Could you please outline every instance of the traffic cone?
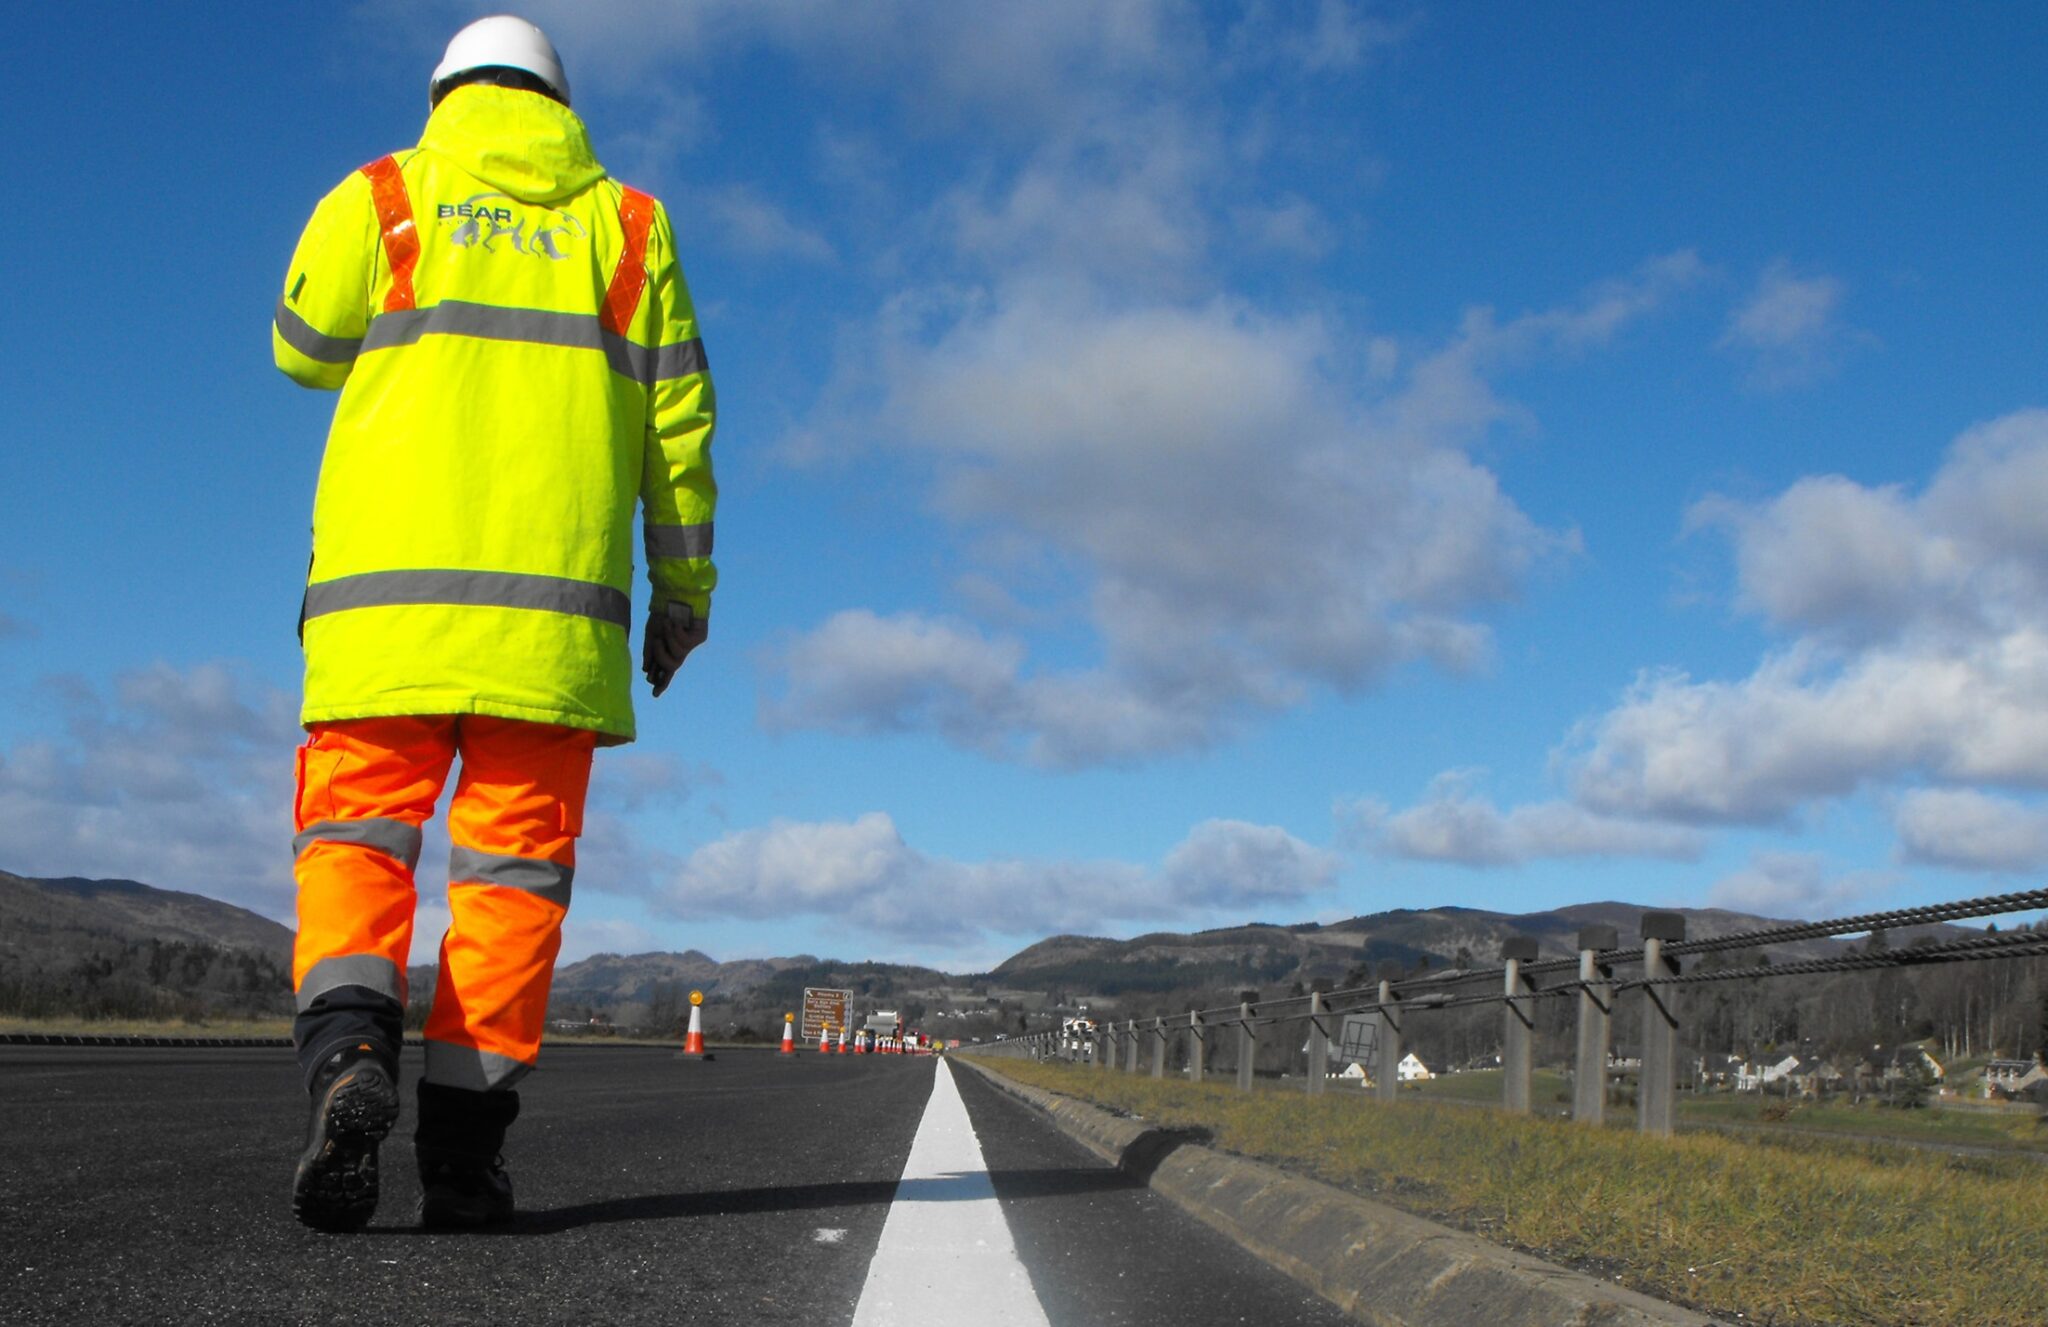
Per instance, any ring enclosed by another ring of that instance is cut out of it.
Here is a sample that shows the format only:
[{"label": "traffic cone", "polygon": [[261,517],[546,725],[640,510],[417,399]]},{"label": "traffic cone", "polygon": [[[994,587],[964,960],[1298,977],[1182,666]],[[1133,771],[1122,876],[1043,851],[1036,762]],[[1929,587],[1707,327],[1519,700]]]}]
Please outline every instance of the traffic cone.
[{"label": "traffic cone", "polygon": [[829,1054],[831,1050],[831,1026],[827,1024],[821,1027],[820,1043],[818,1049],[820,1054]]},{"label": "traffic cone", "polygon": [[786,1013],[783,1036],[780,1048],[780,1055],[795,1055],[794,1032],[794,1013]]},{"label": "traffic cone", "polygon": [[844,1055],[848,1053],[848,1036],[846,1027],[842,1024],[839,1029],[839,1033],[837,1045],[837,1054]]},{"label": "traffic cone", "polygon": [[853,1045],[853,1054],[860,1055],[867,1053],[865,1033],[855,1033]]},{"label": "traffic cone", "polygon": [[694,990],[690,993],[691,1012],[683,1048],[679,1055],[683,1058],[708,1060],[714,1057],[706,1053],[701,1018],[702,992]]}]

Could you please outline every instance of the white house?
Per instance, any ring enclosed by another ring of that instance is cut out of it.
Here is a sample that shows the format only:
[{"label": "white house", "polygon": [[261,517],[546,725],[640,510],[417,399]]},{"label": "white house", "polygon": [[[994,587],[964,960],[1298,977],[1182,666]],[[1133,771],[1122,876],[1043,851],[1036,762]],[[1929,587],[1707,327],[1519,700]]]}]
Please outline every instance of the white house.
[{"label": "white house", "polygon": [[[1403,1083],[1420,1081],[1434,1078],[1433,1072],[1412,1052],[1403,1057],[1396,1067],[1397,1081]],[[1362,1062],[1352,1061],[1331,1076],[1341,1080],[1355,1081],[1364,1086],[1371,1086],[1373,1081]]]},{"label": "white house", "polygon": [[1777,1053],[1744,1063],[1736,1071],[1735,1087],[1740,1091],[1755,1091],[1793,1074],[1800,1067],[1800,1057],[1790,1053]]}]

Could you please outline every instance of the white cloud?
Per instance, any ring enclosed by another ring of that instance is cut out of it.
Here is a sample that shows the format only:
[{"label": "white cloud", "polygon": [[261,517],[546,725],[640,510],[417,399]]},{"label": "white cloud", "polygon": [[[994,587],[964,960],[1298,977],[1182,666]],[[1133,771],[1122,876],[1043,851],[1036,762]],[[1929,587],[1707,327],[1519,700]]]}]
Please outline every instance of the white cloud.
[{"label": "white cloud", "polygon": [[1803,384],[1831,372],[1852,345],[1870,338],[1844,325],[1839,314],[1847,289],[1839,279],[1823,275],[1799,276],[1782,259],[1763,272],[1746,301],[1732,313],[1719,345],[1742,356],[1748,363],[1751,384],[1768,390]]},{"label": "white cloud", "polygon": [[1231,907],[1268,901],[1290,902],[1334,884],[1339,861],[1329,852],[1311,847],[1280,828],[1230,820],[1212,820],[1197,826],[1165,859],[1160,876],[1165,895],[1177,902],[1197,906]]},{"label": "white cloud", "polygon": [[1234,220],[1240,231],[1256,246],[1278,253],[1308,259],[1319,259],[1336,248],[1336,238],[1331,225],[1313,204],[1297,195],[1291,195],[1269,204],[1247,205],[1236,210]]},{"label": "white cloud", "polygon": [[1716,499],[1699,518],[1729,530],[1735,542],[1743,603],[1801,634],[1740,681],[1696,681],[1676,672],[1645,674],[1613,710],[1581,727],[1564,754],[1576,800],[1596,812],[1697,822],[1758,823],[1781,820],[1809,801],[1847,795],[1872,782],[1922,778],[1945,784],[2048,787],[2048,497],[2048,411],[2026,411],[1969,431],[1957,440],[1924,493],[1865,488],[1838,476],[1804,480],[1771,502],[1750,506]]},{"label": "white cloud", "polygon": [[1621,704],[1583,730],[1584,750],[1572,756],[1574,793],[1581,803],[1600,812],[1698,822],[1761,823],[1783,819],[1804,801],[1848,795],[1867,781],[1916,774],[1947,781],[2048,786],[2048,632],[2028,630],[1964,647],[1930,645],[1873,650],[1838,664],[1808,648],[1775,655],[1740,683],[1695,682],[1679,674],[1652,675],[1640,680]]},{"label": "white cloud", "polygon": [[1491,800],[1472,792],[1478,771],[1450,771],[1434,780],[1422,802],[1397,812],[1370,798],[1340,805],[1338,813],[1358,845],[1392,857],[1449,862],[1472,867],[1516,866],[1535,860],[1625,857],[1696,860],[1704,849],[1701,835],[1689,828],[1602,816],[1566,802],[1555,801],[1519,806],[1503,813]]},{"label": "white cloud", "polygon": [[[291,869],[293,750],[304,740],[293,695],[251,683],[234,665],[214,662],[182,669],[161,663],[117,675],[104,689],[70,677],[47,679],[39,689],[61,719],[61,736],[27,738],[0,752],[0,868],[22,875],[124,878],[228,901],[292,925],[295,891]],[[656,753],[600,752],[579,852],[578,888],[628,894],[646,893],[675,869],[676,859],[643,845],[622,813],[680,805],[693,788],[718,784],[716,770],[681,765]],[[428,825],[421,857],[416,961],[428,961],[447,919],[438,880],[447,858],[445,815]]]},{"label": "white cloud", "polygon": [[1742,605],[1780,624],[1854,636],[1890,633],[1916,616],[1966,612],[1968,557],[1954,539],[1929,527],[1915,503],[1897,487],[1870,488],[1831,474],[1801,479],[1772,502],[1752,506],[1714,497],[1695,505],[1687,521],[1694,528],[1722,525],[1734,535]]},{"label": "white cloud", "polygon": [[1829,878],[1823,859],[1810,853],[1760,852],[1752,856],[1750,865],[1719,880],[1709,892],[1711,906],[1773,918],[1815,918],[1837,914],[1849,901],[1861,898],[1890,883],[1886,877],[1864,873]]},{"label": "white cloud", "polygon": [[182,670],[161,664],[117,675],[107,693],[76,678],[50,679],[42,688],[62,716],[63,738],[27,738],[0,754],[0,838],[7,871],[34,876],[121,877],[224,899],[284,920],[291,916],[290,807],[292,751],[299,738],[292,698],[278,691],[251,687],[228,665],[209,663]]},{"label": "white cloud", "polygon": [[962,531],[1001,536],[980,544],[1031,549],[1024,576],[995,560],[975,572],[1029,602],[1028,581],[1046,563],[1069,569],[1080,582],[1103,661],[1096,669],[1033,672],[1023,641],[917,615],[839,614],[782,653],[764,712],[774,723],[866,731],[929,727],[966,748],[1060,766],[1140,759],[1210,745],[1256,712],[1297,704],[1315,686],[1358,692],[1410,659],[1464,671],[1490,658],[1490,633],[1474,614],[1513,596],[1536,564],[1576,548],[1575,535],[1537,528],[1463,448],[1512,410],[1493,397],[1486,372],[1599,345],[1698,277],[1698,259],[1679,253],[1563,306],[1503,321],[1478,310],[1448,347],[1415,359],[1407,380],[1377,400],[1328,369],[1342,358],[1332,330],[1315,318],[1275,319],[1230,300],[1123,308],[1047,290],[1015,291],[957,310],[932,334],[917,316],[881,350],[883,443],[932,465],[937,509]]},{"label": "white cloud", "polygon": [[1909,862],[1974,871],[2035,871],[2048,864],[2048,810],[1969,789],[1916,789],[1902,796],[1893,809],[1893,823],[1899,839],[1901,856]]},{"label": "white cloud", "polygon": [[906,844],[889,815],[873,811],[850,822],[777,822],[733,834],[698,849],[682,864],[663,902],[680,915],[761,918],[812,916],[834,919],[880,935],[953,944],[982,937],[1100,930],[1124,921],[1198,918],[1224,910],[1298,901],[1333,884],[1338,860],[1276,828],[1217,820],[1198,825],[1155,871],[1117,862],[954,861],[929,855]]},{"label": "white cloud", "polygon": [[558,966],[576,962],[599,953],[630,954],[654,952],[670,949],[669,944],[647,927],[636,922],[619,919],[583,919],[573,909],[563,923],[562,947],[557,960]]},{"label": "white cloud", "polygon": [[836,257],[832,244],[817,232],[798,225],[781,208],[746,186],[733,185],[700,191],[694,198],[694,213],[718,232],[727,248],[753,256],[794,259],[827,264]]}]

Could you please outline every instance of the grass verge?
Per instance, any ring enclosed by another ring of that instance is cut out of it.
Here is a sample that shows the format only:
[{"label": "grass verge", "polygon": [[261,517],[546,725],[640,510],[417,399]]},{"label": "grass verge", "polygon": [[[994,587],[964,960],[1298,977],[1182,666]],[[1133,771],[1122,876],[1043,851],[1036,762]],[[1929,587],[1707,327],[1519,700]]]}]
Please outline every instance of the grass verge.
[{"label": "grass verge", "polygon": [[[1900,1110],[1869,1103],[1786,1101],[1749,1094],[1720,1093],[1701,1095],[1681,1093],[1677,1105],[1678,1124],[1752,1126],[1767,1134],[1777,1125],[1789,1126],[1786,1132],[1812,1130],[1861,1137],[1886,1137],[1917,1142],[2040,1151],[2048,1151],[2048,1126],[2037,1116],[1996,1114],[1944,1109],[1938,1105],[1916,1110]],[[1459,1101],[1498,1107],[1502,1096],[1501,1071],[1483,1070],[1443,1076],[1403,1087],[1403,1098]],[[1533,1075],[1532,1098],[1539,1114],[1557,1115],[1569,1112],[1570,1082],[1561,1074],[1539,1070]],[[1634,1112],[1630,1105],[1609,1105],[1610,1122],[1633,1126]]]},{"label": "grass verge", "polygon": [[289,1037],[292,1025],[290,1019],[214,1019],[198,1021],[171,1020],[50,1018],[0,1018],[0,1034],[239,1038],[266,1038]]},{"label": "grass verge", "polygon": [[1273,1087],[1242,1095],[1229,1085],[1158,1081],[1068,1066],[1002,1059],[982,1062],[1021,1081],[1125,1110],[1166,1126],[1207,1128],[1219,1148],[1262,1159],[1666,1298],[1739,1320],[1780,1324],[1912,1324],[1916,1327],[2039,1327],[2048,1293],[2048,1186],[2034,1162],[1958,1158],[1821,1141],[1768,1148],[1710,1134],[1649,1139],[1628,1131],[1477,1111],[1429,1109],[1420,1100],[1387,1107],[1356,1093],[1316,1096]]}]

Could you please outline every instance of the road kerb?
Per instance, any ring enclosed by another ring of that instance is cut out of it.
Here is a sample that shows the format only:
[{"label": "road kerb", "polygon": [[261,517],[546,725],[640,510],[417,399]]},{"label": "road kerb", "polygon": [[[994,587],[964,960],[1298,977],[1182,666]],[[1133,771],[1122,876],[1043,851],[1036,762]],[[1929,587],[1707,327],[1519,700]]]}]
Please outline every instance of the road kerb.
[{"label": "road kerb", "polygon": [[1046,1112],[1058,1128],[1095,1154],[1142,1179],[1185,1211],[1357,1318],[1378,1327],[1625,1327],[1711,1327],[1717,1320],[1259,1162],[1204,1146],[1184,1133],[1165,1130],[1076,1099],[1016,1082],[964,1055],[958,1058],[1001,1089]]}]

